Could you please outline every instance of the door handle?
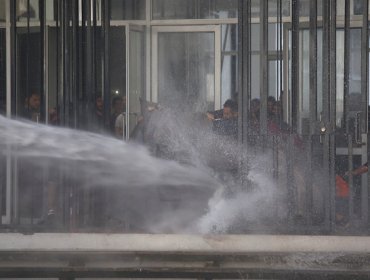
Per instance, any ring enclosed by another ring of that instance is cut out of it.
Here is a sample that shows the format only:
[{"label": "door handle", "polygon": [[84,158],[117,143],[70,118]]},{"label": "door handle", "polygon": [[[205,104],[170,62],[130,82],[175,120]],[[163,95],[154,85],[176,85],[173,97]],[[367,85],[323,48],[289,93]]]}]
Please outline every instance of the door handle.
[{"label": "door handle", "polygon": [[327,129],[324,123],[321,122],[320,125],[320,129],[319,127],[320,131],[320,142],[322,145],[323,141],[323,137],[325,134],[327,130]]}]

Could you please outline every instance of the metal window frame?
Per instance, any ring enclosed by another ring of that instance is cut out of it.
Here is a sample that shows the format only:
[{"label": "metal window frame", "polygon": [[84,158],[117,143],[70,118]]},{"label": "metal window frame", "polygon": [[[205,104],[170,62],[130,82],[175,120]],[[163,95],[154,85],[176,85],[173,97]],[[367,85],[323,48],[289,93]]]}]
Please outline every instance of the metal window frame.
[{"label": "metal window frame", "polygon": [[204,25],[199,26],[193,25],[195,26],[156,26],[152,27],[152,65],[152,97],[151,101],[158,102],[158,74],[157,70],[158,64],[158,33],[179,32],[190,32],[198,33],[201,32],[210,33],[214,33],[215,55],[215,79],[214,77],[215,85],[215,109],[220,109],[222,104],[221,103],[221,26],[213,25],[208,26]]}]

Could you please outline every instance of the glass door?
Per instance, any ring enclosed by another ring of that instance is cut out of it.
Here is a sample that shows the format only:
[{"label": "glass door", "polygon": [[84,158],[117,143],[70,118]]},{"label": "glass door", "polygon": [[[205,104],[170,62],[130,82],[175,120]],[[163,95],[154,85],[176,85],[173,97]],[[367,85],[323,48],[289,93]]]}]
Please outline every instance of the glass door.
[{"label": "glass door", "polygon": [[189,112],[204,112],[221,108],[221,96],[220,92],[221,78],[220,74],[221,68],[221,53],[220,30],[219,26],[163,26],[159,27],[153,27],[152,34],[152,101],[160,103],[162,106],[174,108],[181,111],[186,110]]},{"label": "glass door", "polygon": [[132,137],[135,137],[136,130],[135,129],[139,122],[139,118],[141,115],[141,105],[140,100],[145,97],[145,85],[146,79],[145,70],[145,27],[141,26],[129,25],[126,34],[126,40],[127,44],[126,53],[126,63],[128,71],[126,75],[127,81],[126,112],[127,112],[125,120],[125,137],[127,140]]},{"label": "glass door", "polygon": [[[342,133],[336,133],[336,167],[339,174],[343,175],[349,186],[348,202],[345,208],[345,217],[353,226],[361,220],[365,226],[367,222],[368,216],[368,181],[364,167],[368,160],[367,153],[368,110],[366,85],[367,83],[366,68],[364,71],[364,66],[366,63],[366,51],[364,52],[361,42],[363,40],[361,28],[352,28],[348,27],[337,31],[337,112],[336,119],[337,131]],[[347,172],[352,169],[354,172]]]}]

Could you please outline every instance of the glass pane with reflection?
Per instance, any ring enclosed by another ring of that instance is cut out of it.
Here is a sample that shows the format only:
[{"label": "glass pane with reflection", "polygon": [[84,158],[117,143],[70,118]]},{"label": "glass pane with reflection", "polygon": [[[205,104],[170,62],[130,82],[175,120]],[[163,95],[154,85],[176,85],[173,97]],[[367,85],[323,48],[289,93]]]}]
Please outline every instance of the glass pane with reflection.
[{"label": "glass pane with reflection", "polygon": [[215,52],[214,33],[208,32],[170,32],[168,33],[160,33],[158,36],[158,99],[159,103],[171,107],[175,106],[182,110],[187,108],[197,112],[205,112],[209,110],[214,110],[215,94],[214,80],[215,70]]},{"label": "glass pane with reflection", "polygon": [[5,27],[4,29],[0,29],[0,113],[1,115],[5,115],[6,111],[6,34]]},{"label": "glass pane with reflection", "polygon": [[17,0],[16,5],[17,20],[20,21],[27,21],[27,17],[28,19],[29,17],[30,21],[38,21],[39,19],[39,0]]},{"label": "glass pane with reflection", "polygon": [[111,19],[114,20],[145,20],[146,10],[146,1],[144,0],[111,0],[110,6],[111,10]]},{"label": "glass pane with reflection", "polygon": [[5,14],[6,9],[5,4],[5,0],[0,0],[0,22],[5,22],[6,20],[6,12]]},{"label": "glass pane with reflection", "polygon": [[231,18],[237,18],[237,11],[238,7],[237,0],[168,0],[153,0],[153,13],[152,15],[154,20],[167,19],[208,19]]}]

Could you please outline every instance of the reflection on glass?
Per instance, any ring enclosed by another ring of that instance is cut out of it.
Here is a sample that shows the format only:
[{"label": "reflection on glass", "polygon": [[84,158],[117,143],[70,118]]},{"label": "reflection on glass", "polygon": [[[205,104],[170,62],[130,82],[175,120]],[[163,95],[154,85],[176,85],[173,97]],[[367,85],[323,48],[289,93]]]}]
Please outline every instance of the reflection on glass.
[{"label": "reflection on glass", "polygon": [[[360,28],[350,28],[350,46],[349,69],[349,87],[347,100],[346,104],[347,106],[346,111],[350,124],[352,130],[353,127],[353,135],[358,136],[357,131],[355,131],[355,125],[351,125],[351,122],[357,123],[357,122],[362,120],[367,117],[366,112],[367,108],[363,103],[363,95],[367,93],[360,91],[362,90],[361,79],[362,79],[361,72],[362,61],[361,46],[361,33],[362,33]],[[360,125],[362,131],[366,131],[366,127]]]},{"label": "reflection on glass", "polygon": [[6,167],[7,161],[5,156],[4,155],[0,155],[0,189],[1,201],[0,206],[1,204],[0,214],[1,216],[6,214],[6,172]]},{"label": "reflection on glass", "polygon": [[40,33],[39,28],[31,28],[29,33],[27,33],[27,28],[18,28],[17,31],[17,67],[18,71],[17,76],[17,115],[29,119],[36,121],[40,121],[40,100],[41,78],[42,73],[40,64],[41,58]]},{"label": "reflection on glass", "polygon": [[145,19],[146,9],[145,0],[111,0],[111,19],[114,20],[143,20]]},{"label": "reflection on glass", "polygon": [[251,24],[251,38],[253,38],[253,40],[251,40],[251,50],[254,51],[258,51],[260,48],[260,24],[258,23],[254,24]]},{"label": "reflection on glass", "polygon": [[353,14],[356,15],[362,15],[363,13],[363,2],[365,1],[361,0],[353,0]]},{"label": "reflection on glass", "polygon": [[258,54],[251,56],[251,65],[253,65],[253,71],[251,71],[251,99],[255,99],[256,98],[260,99],[260,55]]},{"label": "reflection on glass", "polygon": [[237,83],[237,66],[236,59],[237,59],[235,55],[226,55],[224,56],[223,57],[222,64],[221,79],[222,83],[221,100],[221,104],[224,104],[227,99],[231,99],[236,100],[237,98],[237,91],[236,87]]},{"label": "reflection on glass", "polygon": [[323,34],[322,29],[318,29],[317,32],[317,119],[319,119],[322,114],[323,106],[323,54]]},{"label": "reflection on glass", "polygon": [[300,74],[300,81],[299,104],[299,121],[298,125],[299,127],[299,131],[303,134],[309,134],[309,122],[308,122],[310,114],[309,115],[310,110],[309,101],[310,94],[309,90],[310,86],[309,51],[309,30],[303,30],[300,34],[300,44],[302,47],[300,54],[300,61],[302,61],[301,65]]},{"label": "reflection on glass", "polygon": [[237,25],[233,24],[225,24],[221,26],[222,38],[222,51],[236,51],[237,49],[237,36],[238,34],[237,29]]},{"label": "reflection on glass", "polygon": [[135,127],[139,124],[139,119],[141,115],[141,107],[140,98],[144,97],[145,81],[145,69],[144,64],[145,60],[144,37],[144,32],[137,30],[130,30],[130,50],[129,73],[129,103],[128,126],[128,132],[131,138]]},{"label": "reflection on glass", "polygon": [[237,18],[237,0],[153,0],[153,19],[157,20],[160,19],[196,19],[219,18]]},{"label": "reflection on glass", "polygon": [[39,19],[39,0],[29,0],[29,7],[28,4],[28,0],[17,0],[16,5],[17,16],[17,20],[22,21],[27,21],[27,17],[28,18],[32,21],[40,20]]},{"label": "reflection on glass", "polygon": [[281,39],[278,39],[283,35],[281,31],[282,27],[280,24],[273,23],[269,23],[271,24],[268,24],[268,47],[269,51],[278,51],[280,48]]},{"label": "reflection on glass", "polygon": [[48,32],[48,70],[47,68],[48,74],[48,105],[49,115],[48,124],[55,125],[59,123],[59,118],[57,110],[58,110],[57,97],[58,88],[57,79],[58,68],[57,59],[57,43],[58,45],[57,32],[56,27],[49,27]]},{"label": "reflection on glass", "polygon": [[0,29],[0,114],[5,115],[6,111],[6,38],[5,29]]},{"label": "reflection on glass", "polygon": [[344,78],[344,31],[342,30],[337,30],[336,37],[336,70],[337,72],[336,81],[337,79],[336,86],[337,95],[336,100],[336,123],[337,127],[342,127],[344,123],[343,116],[344,118],[344,82],[343,84]]},{"label": "reflection on glass", "polygon": [[0,22],[4,22],[6,20],[5,7],[5,0],[0,0]]},{"label": "reflection on glass", "polygon": [[126,46],[125,27],[111,27],[109,36],[110,46],[109,67],[110,65],[109,73],[111,92],[112,95],[116,95],[125,96],[126,94],[126,59],[125,55],[126,51]]},{"label": "reflection on glass", "polygon": [[197,33],[173,32],[175,33],[159,33],[158,38],[158,102],[167,106],[173,107],[177,106],[181,110],[191,109],[192,111],[201,112],[214,109],[215,93],[215,89],[214,85],[215,81],[215,63],[214,34],[205,32]]},{"label": "reflection on glass", "polygon": [[[268,0],[268,16],[271,17],[280,17],[280,12],[282,17],[286,17],[290,16],[290,0],[281,0],[281,8],[277,3],[279,2],[275,0]],[[251,16],[257,18],[261,17],[260,16],[260,9],[261,1],[259,0],[252,0],[251,3]]]},{"label": "reflection on glass", "polygon": [[[302,0],[300,1],[299,2],[299,13],[301,17],[309,17],[310,15],[310,0]],[[322,16],[322,10],[323,12],[322,5],[322,0],[317,0],[317,16]]]},{"label": "reflection on glass", "polygon": [[284,17],[290,16],[290,0],[281,0],[281,10],[280,12],[280,7],[278,4],[279,1],[273,0],[268,0],[268,13],[270,17],[279,16],[281,11],[281,15]]},{"label": "reflection on glass", "polygon": [[336,6],[337,8],[336,10],[337,16],[344,16],[345,12],[345,0],[337,0]]},{"label": "reflection on glass", "polygon": [[118,27],[112,26],[110,30],[109,39],[109,49],[110,53],[109,58],[109,77],[111,101],[110,129],[112,134],[122,140],[126,134],[124,133],[125,121],[125,114],[121,114],[126,112],[126,31],[124,26],[120,26]]}]

